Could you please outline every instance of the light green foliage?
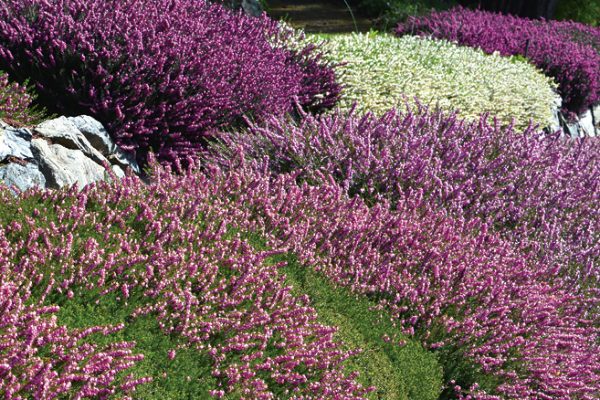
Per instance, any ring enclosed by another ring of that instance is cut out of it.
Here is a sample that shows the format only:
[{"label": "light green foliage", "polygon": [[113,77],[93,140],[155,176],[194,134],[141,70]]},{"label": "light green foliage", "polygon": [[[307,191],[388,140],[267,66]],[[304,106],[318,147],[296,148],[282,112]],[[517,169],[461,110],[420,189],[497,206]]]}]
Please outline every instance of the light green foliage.
[{"label": "light green foliage", "polygon": [[312,306],[316,309],[321,323],[338,327],[338,337],[348,349],[362,348],[362,352],[348,361],[347,365],[350,371],[357,371],[359,375],[358,379],[364,386],[373,386],[377,389],[369,395],[369,399],[426,400],[434,400],[439,397],[443,386],[443,372],[435,354],[424,349],[417,341],[402,334],[399,328],[394,326],[389,315],[382,311],[373,310],[376,303],[363,296],[354,295],[347,289],[333,286],[311,269],[297,263],[293,255],[287,255],[288,266],[284,269],[289,284],[293,286],[297,294],[306,294],[310,296]]},{"label": "light green foliage", "polygon": [[[409,36],[398,38],[393,36],[372,32],[367,34],[336,35],[328,37],[323,45],[331,61],[338,63],[337,70],[338,80],[344,87],[340,107],[347,110],[356,102],[357,111],[381,114],[395,106],[415,105],[415,96],[423,104],[451,111],[456,110],[464,118],[474,120],[484,113],[489,113],[504,124],[509,124],[513,118],[518,128],[526,127],[531,120],[545,127],[552,122],[552,109],[558,97],[555,83],[532,65],[517,59],[485,54],[480,50],[458,46],[449,42]],[[323,41],[323,36],[312,36],[308,39],[317,42]]]}]

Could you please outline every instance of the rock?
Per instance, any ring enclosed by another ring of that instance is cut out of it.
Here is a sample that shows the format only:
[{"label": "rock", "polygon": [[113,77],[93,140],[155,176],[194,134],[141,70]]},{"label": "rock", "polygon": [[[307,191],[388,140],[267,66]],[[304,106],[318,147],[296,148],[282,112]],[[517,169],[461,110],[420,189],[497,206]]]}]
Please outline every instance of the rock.
[{"label": "rock", "polygon": [[61,117],[56,119],[45,121],[34,128],[34,133],[46,138],[50,139],[53,143],[61,145],[68,149],[75,150],[79,150],[95,162],[101,165],[108,161],[97,149],[93,147],[89,140],[79,130],[75,124],[65,117]]},{"label": "rock", "polygon": [[[46,188],[55,188],[68,187],[76,184],[81,188],[89,184],[110,177],[121,179],[126,175],[125,170],[130,167],[135,173],[140,174],[140,169],[134,158],[121,150],[111,139],[107,132],[99,122],[88,116],[79,116],[70,118],[62,117],[46,121],[35,127],[33,133],[27,129],[18,129],[11,127],[0,120],[0,181],[20,191],[33,187]],[[109,174],[106,168],[111,168],[113,173]]]},{"label": "rock", "polygon": [[16,188],[20,191],[24,191],[31,188],[42,188],[46,186],[46,180],[36,164],[32,162],[29,162],[24,164],[14,163],[8,163],[10,164],[0,166],[0,181],[4,182],[7,186]]},{"label": "rock", "polygon": [[40,170],[46,179],[47,187],[54,188],[69,187],[77,183],[80,188],[105,178],[105,169],[93,161],[82,152],[77,149],[70,149],[58,144],[49,144],[45,139],[33,139],[31,143],[31,148],[36,160],[38,160]]},{"label": "rock", "polygon": [[112,154],[108,156],[109,161],[114,165],[117,165],[124,169],[130,168],[138,175],[140,176],[141,170],[134,157],[128,154],[117,148],[117,150]]},{"label": "rock", "polygon": [[116,165],[112,165],[111,167],[116,177],[120,179],[126,176],[125,172],[121,168],[120,166]]},{"label": "rock", "polygon": [[4,161],[9,157],[13,157],[25,160],[34,158],[30,148],[30,144],[32,137],[32,135],[30,131],[26,129],[16,129],[8,126],[4,128],[0,128],[0,162]]},{"label": "rock", "polygon": [[588,111],[579,117],[580,136],[591,136],[591,137],[595,136],[595,129],[593,121],[592,111],[588,109]]},{"label": "rock", "polygon": [[99,151],[102,155],[107,156],[113,153],[117,150],[117,147],[110,137],[106,130],[100,122],[89,116],[70,117],[68,119],[87,139],[93,147]]}]

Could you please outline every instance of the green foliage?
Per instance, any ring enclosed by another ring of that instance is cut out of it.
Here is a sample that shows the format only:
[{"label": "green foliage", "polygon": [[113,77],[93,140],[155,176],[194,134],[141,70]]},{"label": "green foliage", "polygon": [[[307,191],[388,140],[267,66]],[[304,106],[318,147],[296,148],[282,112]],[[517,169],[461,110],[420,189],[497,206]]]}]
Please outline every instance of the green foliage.
[{"label": "green foliage", "polygon": [[349,290],[333,286],[311,269],[300,265],[292,254],[284,257],[287,265],[284,269],[289,284],[293,286],[297,294],[306,294],[311,297],[312,306],[317,310],[321,323],[338,327],[338,338],[349,348],[359,348],[363,350],[360,354],[348,361],[348,369],[359,373],[359,380],[363,385],[377,387],[376,391],[370,394],[372,399],[429,400],[437,399],[441,392],[443,384],[442,368],[436,356],[426,350],[415,340],[400,333],[400,329],[393,324],[389,315],[385,312],[374,310],[376,304],[365,297],[352,294]]},{"label": "green foliage", "polygon": [[393,28],[398,21],[402,21],[411,16],[424,14],[433,9],[446,9],[455,3],[453,0],[417,0],[413,1],[407,0],[360,0],[358,3],[359,10],[371,17],[378,17],[381,28],[386,31],[389,28]]},{"label": "green foliage", "polygon": [[[525,128],[531,120],[543,126],[552,124],[552,109],[557,102],[556,85],[537,68],[517,57],[508,58],[497,55],[486,55],[480,50],[458,46],[449,42],[409,36],[399,38],[388,35],[373,32],[366,34],[338,35],[327,37],[323,47],[332,62],[338,64],[336,70],[338,81],[344,86],[340,107],[347,110],[356,104],[357,112],[370,112],[380,115],[394,107],[415,104],[415,96],[422,104],[448,111],[458,110],[461,117],[470,120],[477,120],[482,113],[488,113],[498,118],[503,125],[508,125],[514,118],[517,128]],[[323,40],[323,36],[315,36],[310,39],[318,42]]]},{"label": "green foliage", "polygon": [[556,18],[563,20],[571,20],[584,23],[595,26],[600,25],[600,0],[562,0],[557,3]]},{"label": "green foliage", "polygon": [[144,359],[127,372],[132,373],[137,377],[152,376],[154,381],[138,387],[135,398],[164,400],[171,399],[192,399],[207,398],[209,390],[216,387],[216,381],[211,374],[212,366],[209,357],[192,349],[182,348],[177,350],[175,358],[171,360],[168,355],[170,350],[184,343],[176,336],[166,335],[162,332],[154,315],[150,315],[132,318],[131,314],[135,308],[144,304],[141,296],[134,293],[126,303],[119,300],[115,294],[99,296],[86,288],[76,292],[73,299],[68,300],[63,296],[52,296],[50,303],[60,305],[59,322],[71,328],[83,328],[91,326],[124,324],[124,329],[109,336],[105,336],[97,334],[93,336],[94,343],[101,344],[124,341],[136,341],[136,353],[144,354]]}]

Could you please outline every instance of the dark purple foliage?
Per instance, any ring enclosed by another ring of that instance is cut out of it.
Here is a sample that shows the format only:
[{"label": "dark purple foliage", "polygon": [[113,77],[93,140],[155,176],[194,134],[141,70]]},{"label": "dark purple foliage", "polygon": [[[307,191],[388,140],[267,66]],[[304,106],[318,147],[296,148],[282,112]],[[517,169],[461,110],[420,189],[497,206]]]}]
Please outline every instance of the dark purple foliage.
[{"label": "dark purple foliage", "polygon": [[240,126],[245,119],[260,120],[271,114],[281,114],[290,110],[296,101],[314,112],[334,105],[340,90],[333,80],[333,73],[319,58],[314,49],[290,50],[284,45],[291,34],[266,17],[252,18],[200,0],[6,0],[0,8],[0,66],[19,80],[30,79],[40,94],[40,101],[53,111],[65,114],[90,114],[105,124],[118,144],[128,151],[138,153],[138,159],[143,160],[150,148],[166,161],[194,154],[214,128]]},{"label": "dark purple foliage", "polygon": [[397,27],[396,31],[397,35],[414,34],[427,35],[456,42],[460,44],[479,48],[488,53],[498,52],[503,55],[521,55],[526,57],[547,74],[555,79],[559,85],[559,91],[563,99],[563,110],[570,115],[581,113],[600,101],[600,55],[589,39],[579,40],[576,36],[586,36],[593,31],[597,41],[599,28],[589,27],[581,24],[529,19],[478,10],[470,10],[459,7],[449,11],[435,12],[423,17],[412,17]]}]

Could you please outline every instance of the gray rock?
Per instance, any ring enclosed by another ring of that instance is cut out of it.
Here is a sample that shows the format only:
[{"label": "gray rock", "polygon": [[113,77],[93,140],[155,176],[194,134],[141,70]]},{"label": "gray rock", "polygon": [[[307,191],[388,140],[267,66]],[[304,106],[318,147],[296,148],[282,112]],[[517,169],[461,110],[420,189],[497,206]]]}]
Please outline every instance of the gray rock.
[{"label": "gray rock", "polygon": [[595,137],[595,129],[593,121],[593,118],[591,110],[589,110],[579,117],[579,121],[580,133],[581,136],[586,136]]},{"label": "gray rock", "polygon": [[45,121],[34,128],[34,133],[46,138],[50,139],[53,143],[61,145],[68,149],[75,150],[79,150],[88,157],[98,164],[108,163],[108,161],[89,141],[79,130],[75,124],[65,117],[61,117],[56,119]]},{"label": "gray rock", "polygon": [[30,148],[30,144],[32,137],[31,132],[26,129],[17,129],[10,127],[0,128],[0,162],[5,160],[9,157],[13,157],[25,160],[34,158]]},{"label": "gray rock", "polygon": [[112,154],[108,156],[108,160],[112,163],[111,164],[120,166],[122,169],[127,170],[125,169],[130,168],[138,175],[142,172],[134,157],[128,154],[117,148],[117,150]]},{"label": "gray rock", "polygon": [[71,117],[67,119],[73,123],[78,130],[85,136],[93,147],[99,151],[102,155],[107,156],[113,153],[117,150],[117,147],[110,137],[104,126],[100,122],[89,116],[83,116]]},{"label": "gray rock", "polygon": [[120,166],[116,165],[112,165],[111,167],[116,177],[120,179],[126,176],[125,172],[123,170]]},{"label": "gray rock", "polygon": [[40,171],[38,167],[35,163],[30,162],[23,165],[16,163],[12,163],[0,166],[0,181],[4,182],[5,185],[16,188],[20,191],[24,191],[31,188],[44,188],[46,185],[46,180],[44,176]]},{"label": "gray rock", "polygon": [[40,170],[46,179],[47,187],[53,188],[70,187],[77,183],[80,189],[87,185],[105,178],[105,169],[101,166],[94,162],[80,151],[73,149],[69,149],[58,144],[49,144],[45,139],[33,139],[31,145],[32,151],[35,157],[38,161]]}]

